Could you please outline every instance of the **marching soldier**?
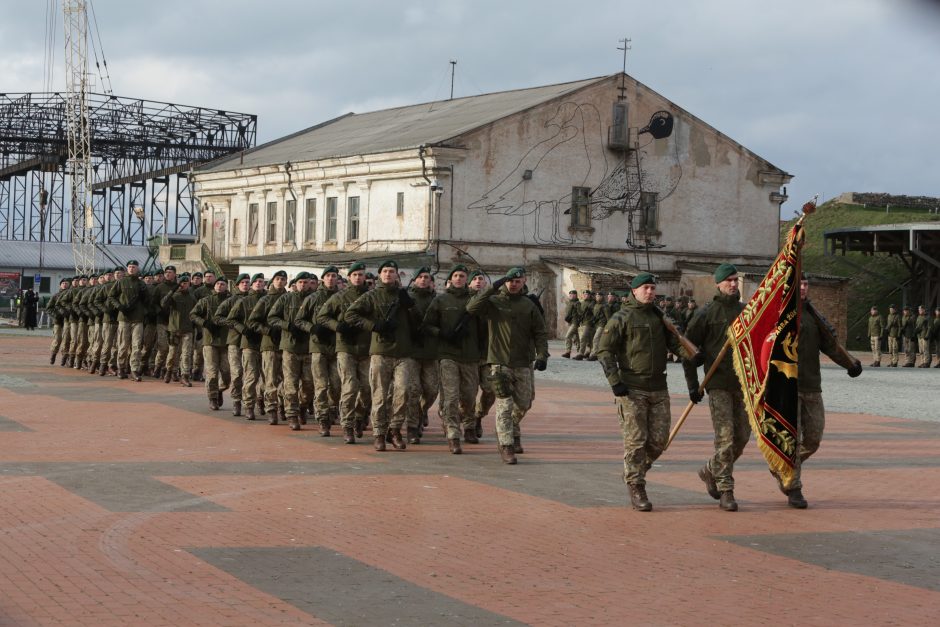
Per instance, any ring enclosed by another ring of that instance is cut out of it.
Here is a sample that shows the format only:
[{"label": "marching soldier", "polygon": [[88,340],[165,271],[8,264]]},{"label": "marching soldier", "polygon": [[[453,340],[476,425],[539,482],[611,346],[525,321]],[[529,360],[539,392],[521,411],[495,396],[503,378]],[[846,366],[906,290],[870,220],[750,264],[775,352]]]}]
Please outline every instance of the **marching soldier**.
[{"label": "marching soldier", "polygon": [[899,340],[901,336],[901,319],[894,304],[889,306],[889,313],[886,320],[885,331],[888,341],[888,349],[890,357],[890,367],[898,367],[899,357]]},{"label": "marching soldier", "polygon": [[313,382],[311,378],[308,360],[310,353],[310,342],[309,329],[302,324],[300,313],[303,303],[308,295],[306,287],[311,276],[309,272],[301,271],[293,278],[294,291],[289,291],[274,303],[268,314],[268,325],[280,329],[281,370],[283,379],[283,393],[285,414],[291,430],[300,430],[307,419],[301,420],[301,407],[313,390]]},{"label": "marching soldier", "polygon": [[64,296],[69,288],[70,284],[68,277],[60,280],[59,288],[59,292],[52,296],[47,305],[46,309],[53,321],[53,337],[50,349],[50,365],[55,364],[56,357],[60,347],[65,355],[68,351],[68,337],[65,312],[61,307],[60,301]]},{"label": "marching soldier", "polygon": [[138,260],[130,260],[127,264],[127,273],[121,280],[115,283],[109,293],[109,305],[118,312],[118,370],[120,379],[127,379],[132,371],[136,382],[140,382],[143,365],[141,361],[144,319],[146,315],[148,304],[148,293],[145,284],[140,280]]},{"label": "marching soldier", "polygon": [[[204,365],[202,347],[202,328],[197,326],[194,329],[192,361],[192,381],[201,381],[202,379]],[[194,299],[197,303],[204,297],[212,293],[212,288],[206,289],[206,285],[203,281],[203,273],[197,271],[191,274],[191,281],[190,290]]]},{"label": "marching soldier", "polygon": [[903,339],[903,349],[906,355],[906,360],[902,367],[914,367],[916,358],[917,338],[915,327],[915,319],[910,306],[903,307],[903,313],[900,324],[901,326],[901,335]]},{"label": "marching soldier", "polygon": [[216,313],[220,305],[230,298],[227,284],[223,279],[213,283],[213,292],[198,300],[190,315],[192,322],[202,330],[202,351],[205,370],[205,386],[211,410],[217,410],[223,405],[223,395],[230,383],[230,373],[227,355],[227,344],[228,330],[216,322]]},{"label": "marching soldier", "polygon": [[570,358],[572,349],[574,346],[576,354],[580,350],[579,333],[579,329],[581,318],[581,314],[576,290],[569,290],[564,319],[568,326],[565,338],[565,351],[562,355],[563,358]]},{"label": "marching soldier", "polygon": [[74,315],[72,308],[72,303],[79,291],[80,281],[80,277],[73,277],[69,288],[59,301],[57,307],[62,312],[64,320],[65,332],[70,340],[67,345],[66,350],[64,350],[62,360],[59,366],[66,367],[70,367],[74,362],[74,356],[79,340],[77,336],[77,326],[73,324]]},{"label": "marching soldier", "polygon": [[275,425],[286,419],[280,385],[282,381],[281,364],[282,359],[279,351],[280,329],[269,326],[268,315],[272,306],[286,291],[287,275],[285,271],[280,270],[274,273],[266,294],[260,298],[248,316],[246,327],[261,337],[260,345],[262,372],[264,383],[264,404],[270,413],[269,424]]},{"label": "marching soldier", "polygon": [[[221,301],[212,315],[212,319],[221,334],[224,329],[225,345],[225,353],[223,358],[227,365],[227,370],[229,374],[229,388],[233,406],[232,416],[241,416],[242,408],[242,394],[243,380],[242,355],[240,346],[241,334],[234,326],[228,317],[235,304],[249,292],[250,278],[248,274],[242,273],[236,277],[231,296]],[[225,282],[224,276],[217,282]]]},{"label": "marching soldier", "polygon": [[878,311],[877,306],[872,306],[870,310],[870,317],[868,323],[868,332],[873,359],[870,367],[880,367],[881,353],[881,339],[885,332],[885,322]]},{"label": "marching soldier", "polygon": [[[475,434],[478,440],[483,437],[483,430],[482,421],[495,403],[496,397],[492,384],[487,375],[486,356],[487,352],[488,336],[486,325],[481,325],[479,330],[480,336],[479,344],[481,357],[478,370],[478,376],[480,383],[480,394],[475,405],[474,412]],[[487,278],[480,270],[474,270],[469,277],[469,287],[471,297],[481,292],[486,286]],[[576,311],[579,321],[581,318],[580,303],[578,302]]]},{"label": "marching soldier", "polygon": [[[171,370],[168,357],[169,351],[169,338],[168,329],[170,312],[168,308],[168,302],[165,297],[178,289],[175,266],[169,265],[164,269],[162,282],[153,287],[152,301],[156,317],[155,354],[155,366],[164,369],[164,380],[166,380],[166,372]],[[172,376],[177,376],[174,371]]]},{"label": "marching soldier", "polygon": [[[227,340],[229,347],[229,365],[232,372],[232,390],[231,395],[236,408],[244,407],[247,420],[255,420],[256,405],[259,414],[264,416],[262,360],[261,353],[262,335],[249,327],[248,320],[251,313],[265,294],[266,282],[263,274],[257,273],[251,277],[243,273],[237,277],[237,296],[222,305],[217,316],[225,315],[225,323],[231,330]],[[227,312],[224,311],[226,303],[232,303]]]},{"label": "marching soldier", "polygon": [[337,361],[336,346],[336,333],[329,327],[316,321],[320,308],[334,295],[338,293],[338,269],[331,265],[324,269],[320,283],[316,291],[304,298],[299,314],[299,325],[310,334],[309,345],[311,368],[313,375],[314,412],[320,426],[320,437],[330,437],[332,424],[338,421],[338,407],[341,391],[341,384]]},{"label": "marching soldier", "polygon": [[687,328],[695,314],[697,310],[697,304],[694,298],[690,298],[687,305],[686,309],[683,313],[683,317],[684,327]]},{"label": "marching soldier", "polygon": [[581,314],[581,321],[579,329],[580,336],[579,341],[580,345],[577,353],[573,359],[578,360],[582,360],[588,357],[592,354],[593,346],[593,339],[595,332],[593,317],[594,296],[592,291],[585,289],[582,294],[582,299],[579,306]]},{"label": "marching soldier", "polygon": [[162,379],[165,370],[164,362],[156,363],[157,328],[160,306],[156,293],[157,286],[163,282],[163,272],[157,271],[148,273],[142,273],[141,278],[147,289],[149,303],[144,320],[141,359],[142,366],[153,378]]},{"label": "marching soldier", "polygon": [[179,281],[173,283],[173,290],[165,295],[161,303],[162,310],[168,313],[168,322],[167,326],[169,350],[167,356],[166,365],[167,371],[164,376],[164,382],[169,383],[171,379],[171,373],[179,373],[181,386],[192,387],[191,379],[193,331],[193,325],[190,318],[190,314],[196,303],[190,291],[190,276],[185,273],[179,276]]},{"label": "marching soldier", "polygon": [[592,341],[592,351],[590,357],[586,358],[590,361],[597,361],[597,357],[596,353],[604,327],[611,316],[611,310],[606,301],[607,295],[599,291],[595,296],[595,303],[592,309],[593,322],[595,331]]},{"label": "marching soldier", "polygon": [[926,309],[922,304],[918,308],[918,315],[915,324],[915,332],[917,339],[920,362],[919,368],[929,368],[932,358],[930,350],[931,321]]},{"label": "marching soldier", "polygon": [[[408,444],[419,444],[423,429],[429,424],[428,411],[437,398],[440,387],[440,380],[438,356],[438,343],[435,337],[420,330],[414,337],[413,356],[417,362],[421,393],[417,406],[417,413],[409,416],[407,427]],[[423,320],[426,313],[436,295],[429,267],[421,267],[416,274],[408,292],[416,304],[416,314],[419,320]]]}]

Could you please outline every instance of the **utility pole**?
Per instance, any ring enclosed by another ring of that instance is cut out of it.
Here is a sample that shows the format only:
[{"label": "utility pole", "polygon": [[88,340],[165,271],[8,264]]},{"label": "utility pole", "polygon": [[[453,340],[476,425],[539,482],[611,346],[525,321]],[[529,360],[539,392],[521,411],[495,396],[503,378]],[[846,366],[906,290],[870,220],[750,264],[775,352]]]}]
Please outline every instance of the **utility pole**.
[{"label": "utility pole", "polygon": [[68,171],[71,177],[71,238],[76,274],[87,274],[95,270],[95,249],[94,218],[90,194],[92,181],[90,134],[88,111],[88,64],[87,49],[88,27],[86,0],[63,0],[65,40],[66,93],[68,144]]},{"label": "utility pole", "polygon": [[451,77],[450,100],[454,99],[453,98],[454,92],[454,86],[455,68],[458,60],[450,60],[451,67]]}]

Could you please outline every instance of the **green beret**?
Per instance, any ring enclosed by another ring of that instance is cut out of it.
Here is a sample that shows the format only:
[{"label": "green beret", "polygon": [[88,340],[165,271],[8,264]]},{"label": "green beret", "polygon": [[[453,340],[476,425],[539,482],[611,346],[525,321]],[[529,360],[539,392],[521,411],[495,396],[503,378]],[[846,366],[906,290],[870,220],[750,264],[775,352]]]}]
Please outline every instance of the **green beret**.
[{"label": "green beret", "polygon": [[904,306],[903,309],[904,311],[908,311],[912,309],[911,308],[910,306]]},{"label": "green beret", "polygon": [[193,273],[192,272],[191,278],[195,278],[197,277],[201,278],[203,277],[203,273],[198,271]]},{"label": "green beret", "polygon": [[365,262],[357,261],[350,265],[347,272],[347,275],[357,271],[362,271],[366,269]]},{"label": "green beret", "polygon": [[665,296],[664,299],[665,302],[673,302],[673,298],[670,296]]},{"label": "green beret", "polygon": [[471,281],[478,276],[482,276],[483,274],[482,270],[476,269],[471,272],[468,277],[468,282]]},{"label": "green beret", "polygon": [[447,279],[448,277],[448,281],[454,273],[459,271],[469,274],[469,270],[465,265],[461,264],[455,264],[450,270]]},{"label": "green beret", "polygon": [[730,276],[739,273],[734,265],[727,263],[721,263],[714,272],[714,279],[717,284],[725,280]]},{"label": "green beret", "polygon": [[173,265],[167,265],[163,270],[164,273],[170,271],[176,272],[176,267]]},{"label": "green beret", "polygon": [[387,267],[391,267],[398,271],[398,264],[393,260],[389,259],[389,260],[384,261],[379,265],[378,270],[379,274],[383,268]]},{"label": "green beret", "polygon": [[577,295],[577,290],[571,289],[573,290],[569,290],[568,294],[570,295],[575,294],[573,295]]},{"label": "green beret", "polygon": [[235,282],[237,284],[245,280],[251,281],[252,280],[250,276],[246,273],[241,273],[236,277]]},{"label": "green beret", "polygon": [[324,269],[321,275],[321,276],[325,276],[326,274],[331,273],[339,274],[339,272],[338,268],[334,265],[330,265],[325,268]]},{"label": "green beret", "polygon": [[431,274],[431,270],[430,268],[426,266],[422,266],[416,271],[414,276],[416,277],[422,274],[426,273],[430,275]]},{"label": "green beret", "polygon": [[373,273],[369,272],[367,272],[366,275],[366,279],[370,280],[374,280],[377,278],[376,277]]},{"label": "green beret", "polygon": [[297,281],[297,277],[294,277],[288,281],[288,287],[289,287],[293,286],[296,282]]},{"label": "green beret", "polygon": [[510,279],[517,279],[526,276],[525,269],[522,267],[513,267],[506,273],[505,278]]},{"label": "green beret", "polygon": [[226,279],[224,275],[225,274],[219,274],[217,277],[217,282],[222,282],[224,283]]},{"label": "green beret", "polygon": [[190,275],[187,273],[183,273],[178,276],[178,283],[189,282],[190,282]]},{"label": "green beret", "polygon": [[308,280],[311,278],[311,274],[309,272],[305,271],[301,271],[294,277],[294,281],[301,280]]},{"label": "green beret", "polygon": [[273,274],[272,278],[282,277],[286,279],[288,275],[287,275],[286,271],[282,270],[278,270]]},{"label": "green beret", "polygon": [[636,289],[644,285],[649,284],[656,285],[656,280],[654,275],[647,272],[638,274],[630,283],[631,289]]},{"label": "green beret", "polygon": [[251,278],[251,283],[253,283],[259,280],[264,280],[265,278],[264,274],[262,273],[255,273]]},{"label": "green beret", "polygon": [[126,266],[139,266],[139,264],[137,260],[132,259],[127,262]]},{"label": "green beret", "polygon": [[72,280],[68,277],[64,277],[59,280],[60,284],[64,282],[69,282]]}]

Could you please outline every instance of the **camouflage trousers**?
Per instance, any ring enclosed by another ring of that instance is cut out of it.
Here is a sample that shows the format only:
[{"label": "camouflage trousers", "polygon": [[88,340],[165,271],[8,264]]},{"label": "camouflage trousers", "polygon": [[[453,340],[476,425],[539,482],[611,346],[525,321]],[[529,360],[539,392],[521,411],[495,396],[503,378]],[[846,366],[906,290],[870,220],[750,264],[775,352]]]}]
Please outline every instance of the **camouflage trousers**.
[{"label": "camouflage trousers", "polygon": [[734,488],[733,469],[734,463],[742,454],[748,442],[751,431],[740,387],[732,390],[715,389],[708,391],[708,399],[714,434],[714,455],[707,461],[707,466],[714,478],[719,491],[723,492]]},{"label": "camouflage trousers", "polygon": [[416,361],[418,365],[418,375],[420,386],[420,395],[415,412],[408,417],[407,428],[416,430],[422,422],[427,420],[428,412],[440,393],[440,367],[437,359],[422,359]]},{"label": "camouflage trousers", "polygon": [[668,439],[671,420],[669,395],[667,390],[648,391],[630,390],[629,396],[617,397],[618,417],[622,431],[624,451],[624,466],[623,479],[625,483],[637,486],[645,486],[645,474],[662,453]]},{"label": "camouflage trousers", "polygon": [[76,319],[70,322],[70,333],[73,340],[70,349],[70,355],[77,357],[84,356],[87,349],[87,328],[84,322]]},{"label": "camouflage trousers", "polygon": [[891,366],[897,366],[899,359],[899,338],[895,337],[888,337],[888,350],[890,355],[891,361]]},{"label": "camouflage trousers", "polygon": [[61,347],[65,354],[68,352],[68,341],[66,335],[65,329],[67,329],[66,325],[56,322],[53,326],[53,332],[52,341],[50,347],[50,352],[53,357],[53,359]]},{"label": "camouflage trousers", "polygon": [[311,358],[311,365],[313,376],[314,393],[313,401],[315,416],[320,423],[331,422],[338,419],[338,408],[341,392],[341,384],[336,354],[312,353]]},{"label": "camouflage trousers", "polygon": [[203,371],[205,366],[204,361],[204,357],[202,342],[201,332],[194,334],[194,344],[192,356],[193,371]]},{"label": "camouflage trousers", "polygon": [[417,404],[420,392],[417,361],[412,358],[400,358],[373,354],[370,358],[370,372],[369,377],[372,399],[371,417],[374,436],[383,436],[389,431],[400,431],[401,426],[406,422],[408,415],[412,413],[411,404]]},{"label": "camouflage trousers", "polygon": [[571,352],[573,347],[576,353],[580,350],[579,327],[576,325],[569,325],[568,329],[565,336],[565,352]]},{"label": "camouflage trousers", "polygon": [[496,414],[495,419],[497,436],[499,445],[512,445],[514,437],[521,437],[521,421],[531,407],[534,396],[534,379],[532,367],[518,367],[514,368],[495,364],[488,364],[488,374],[496,395]]},{"label": "camouflage trousers", "polygon": [[235,398],[236,388],[236,378],[233,370],[231,393],[233,400],[241,399],[244,405],[249,406],[255,404],[259,398],[264,398],[264,390],[261,352],[253,349],[241,349],[237,347],[229,346],[230,369],[232,367],[233,353],[235,349],[239,352],[238,383],[237,391],[239,396]]},{"label": "camouflage trousers", "polygon": [[920,360],[920,364],[923,365],[929,366],[932,359],[930,351],[930,341],[926,338],[918,338],[918,349]]},{"label": "camouflage trousers", "polygon": [[[261,351],[261,369],[264,382],[263,395],[266,408],[270,411],[276,411],[279,406],[283,405],[282,388],[281,389],[282,378],[282,374],[281,370],[282,362],[280,351]],[[243,398],[245,391],[245,386],[243,386]]]},{"label": "camouflage trousers", "polygon": [[229,388],[231,377],[228,358],[227,357],[227,347],[223,346],[218,346],[206,345],[201,347],[201,351],[205,367],[205,387],[209,398],[212,399],[219,391],[223,392]]},{"label": "camouflage trousers", "polygon": [[881,358],[881,336],[870,336],[870,344],[873,360],[873,362],[880,362]]},{"label": "camouflage trousers", "polygon": [[168,354],[170,349],[169,344],[169,335],[167,325],[159,323],[156,326],[153,348],[154,361],[157,366],[165,366],[169,368]]},{"label": "camouflage trousers", "polygon": [[348,353],[337,353],[337,367],[341,384],[341,389],[339,405],[339,417],[343,428],[354,428],[357,420],[363,422],[367,419],[371,408],[371,395],[369,378],[370,360],[368,356],[358,357]]},{"label": "camouflage trousers", "polygon": [[180,375],[188,377],[191,375],[192,361],[193,332],[175,332],[172,336],[169,342],[169,348],[166,360],[166,368],[172,372],[179,368]]},{"label": "camouflage trousers", "polygon": [[580,335],[579,339],[580,343],[578,354],[584,357],[589,356],[593,348],[593,340],[595,333],[595,329],[593,325],[586,325],[582,324],[579,331]]},{"label": "camouflage trousers", "polygon": [[165,362],[161,362],[157,365],[155,346],[156,341],[157,327],[155,323],[145,323],[143,325],[143,332],[141,348],[141,363],[152,369],[158,365],[162,368]]},{"label": "camouflage trousers", "polygon": [[105,336],[104,323],[100,321],[95,322],[91,352],[92,362],[95,363],[100,363],[103,359],[103,355],[106,346],[105,341]]},{"label": "camouflage trousers", "polygon": [[313,397],[314,385],[310,365],[311,357],[309,353],[294,353],[286,350],[281,352],[282,358],[283,395],[285,410],[285,415],[289,418],[299,417],[301,406],[306,406],[308,401]]},{"label": "camouflage trousers", "polygon": [[102,349],[100,357],[100,361],[102,365],[115,369],[117,368],[117,344],[116,340],[118,324],[113,322],[108,321],[103,323],[102,334]]},{"label": "camouflage trousers", "polygon": [[910,364],[914,364],[916,361],[916,353],[917,347],[916,338],[904,338],[904,351],[906,355],[906,360],[905,365]]},{"label": "camouflage trousers", "polygon": [[464,425],[465,427],[470,426],[475,426],[476,420],[482,420],[489,412],[495,403],[496,397],[492,384],[488,376],[488,365],[482,363],[478,368],[478,376],[480,388],[480,395],[475,404],[473,425]]},{"label": "camouflage trousers", "polygon": [[458,439],[462,437],[465,429],[474,427],[474,403],[479,383],[479,373],[477,361],[468,363],[447,359],[441,359],[439,363],[440,373],[440,413],[442,418],[447,439]]},{"label": "camouflage trousers", "polygon": [[134,372],[138,372],[141,368],[141,355],[144,323],[140,322],[127,322],[121,321],[118,327],[118,362],[120,368]]},{"label": "camouflage trousers", "polygon": [[594,334],[592,341],[592,356],[596,356],[596,353],[600,345],[601,338],[604,330],[604,326],[596,326]]},{"label": "camouflage trousers", "polygon": [[786,489],[802,489],[801,473],[802,463],[815,453],[818,449],[822,439],[825,426],[825,412],[822,394],[817,392],[800,392],[798,396],[799,400],[799,462],[794,469],[794,476],[789,486],[785,486]]}]

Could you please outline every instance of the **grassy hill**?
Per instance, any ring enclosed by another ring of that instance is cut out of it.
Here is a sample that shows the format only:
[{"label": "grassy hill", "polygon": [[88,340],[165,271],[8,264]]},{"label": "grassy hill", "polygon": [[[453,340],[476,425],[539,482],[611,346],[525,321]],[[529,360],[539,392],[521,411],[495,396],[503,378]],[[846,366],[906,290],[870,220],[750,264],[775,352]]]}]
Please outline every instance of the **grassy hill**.
[{"label": "grassy hill", "polygon": [[[898,258],[885,255],[871,257],[856,253],[849,253],[843,258],[841,254],[825,257],[823,235],[825,231],[841,228],[916,222],[939,221],[940,216],[922,211],[892,209],[889,213],[883,208],[829,202],[819,206],[817,212],[806,217],[804,223],[806,236],[803,260],[804,270],[808,272],[850,277],[848,288],[848,348],[864,350],[868,348],[867,333],[868,308],[874,304],[886,315],[888,304],[895,303],[900,307],[902,302],[901,286],[909,277],[907,269]],[[845,262],[845,258],[873,273],[888,278],[888,283]],[[781,231],[784,236],[795,223],[794,219],[781,224]],[[911,292],[912,304],[916,304],[921,292],[915,288]],[[856,340],[856,336],[863,336],[861,341]]]}]

